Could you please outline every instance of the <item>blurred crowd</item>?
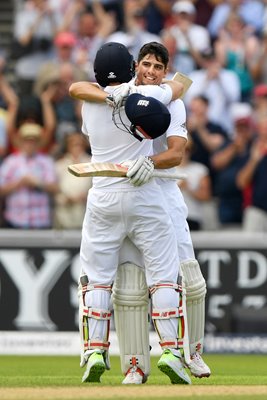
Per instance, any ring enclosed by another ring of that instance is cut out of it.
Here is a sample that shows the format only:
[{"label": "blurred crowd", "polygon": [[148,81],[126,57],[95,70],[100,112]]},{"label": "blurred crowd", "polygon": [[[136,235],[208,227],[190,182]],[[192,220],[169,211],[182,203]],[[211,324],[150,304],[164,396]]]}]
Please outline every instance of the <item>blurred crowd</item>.
[{"label": "blurred crowd", "polygon": [[[170,56],[168,79],[177,71],[189,76],[193,82],[184,99],[187,112],[187,123],[189,138],[184,159],[179,169],[187,174],[187,179],[178,183],[188,204],[188,221],[192,230],[238,229],[248,231],[267,231],[267,0],[35,0],[17,0],[13,28],[13,39],[8,51],[0,51],[0,227],[30,229],[81,229],[87,193],[92,183],[89,178],[75,178],[66,170],[69,164],[90,161],[90,146],[81,133],[81,103],[69,96],[68,89],[73,81],[94,81],[93,62],[98,49],[104,42],[113,41],[124,43],[136,59],[142,44],[156,40],[167,46]],[[7,72],[11,65],[13,69],[12,80]]]}]

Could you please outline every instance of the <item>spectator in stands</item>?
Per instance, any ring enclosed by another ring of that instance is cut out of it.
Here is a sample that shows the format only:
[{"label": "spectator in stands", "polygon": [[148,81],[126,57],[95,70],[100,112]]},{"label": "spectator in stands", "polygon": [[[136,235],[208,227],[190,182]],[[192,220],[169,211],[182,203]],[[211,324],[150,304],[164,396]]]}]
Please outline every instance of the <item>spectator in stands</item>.
[{"label": "spectator in stands", "polygon": [[[264,29],[260,38],[260,45],[258,51],[255,55],[253,59],[251,60],[251,64],[250,68],[255,84],[258,85],[262,83],[263,82],[267,83],[267,21]],[[267,4],[266,6],[266,11],[267,9]],[[266,12],[266,16],[267,18],[267,14]]]},{"label": "spectator in stands", "polygon": [[94,11],[85,11],[79,15],[77,30],[75,33],[77,41],[76,42],[73,56],[75,63],[88,75],[88,80],[93,81],[95,80],[93,68],[93,62],[98,49],[107,39],[110,34],[116,30],[117,25],[117,21],[114,14],[105,11],[100,2],[94,2],[92,5]]},{"label": "spectator in stands", "polygon": [[18,98],[14,90],[7,80],[5,76],[4,71],[5,60],[0,61],[0,163],[9,150],[9,142],[7,128],[7,120],[9,115],[13,113],[17,108]]},{"label": "spectator in stands", "polygon": [[218,0],[193,0],[196,10],[196,16],[195,23],[207,27],[215,6],[218,4]]},{"label": "spectator in stands", "polygon": [[192,161],[200,162],[208,168],[212,181],[212,187],[214,187],[215,172],[210,161],[212,155],[224,142],[228,136],[225,130],[219,125],[215,123],[208,117],[209,100],[204,96],[200,95],[193,98],[189,104],[187,124],[188,130],[193,142],[191,157]]},{"label": "spectator in stands", "polygon": [[216,194],[215,189],[216,172],[211,163],[211,157],[215,150],[217,150],[227,138],[227,132],[219,125],[211,120],[208,115],[209,101],[205,96],[199,95],[192,99],[189,105],[188,110],[187,128],[193,142],[191,157],[192,161],[201,163],[208,168],[211,181],[211,185],[212,197],[210,201],[206,201],[202,206],[204,218],[203,219],[203,229],[210,230],[217,229],[218,223]]},{"label": "spectator in stands", "polygon": [[5,223],[6,227],[12,228],[35,229],[52,227],[52,213],[51,198],[58,190],[54,160],[50,156],[39,153],[39,148],[41,137],[42,129],[39,125],[32,123],[26,123],[20,126],[18,133],[20,146],[17,152],[6,157],[0,168],[0,193],[4,198],[5,202],[4,215]]},{"label": "spectator in stands", "polygon": [[153,34],[160,35],[161,31],[171,25],[173,16],[172,12],[172,8],[174,1],[164,0],[139,0],[139,5],[145,9],[146,16],[147,22],[147,30]]},{"label": "spectator in stands", "polygon": [[194,145],[192,140],[189,137],[186,147],[182,162],[179,166],[179,171],[186,174],[187,178],[178,182],[178,184],[181,190],[188,208],[188,215],[187,220],[191,231],[203,229],[203,218],[204,216],[202,208],[203,203],[209,201],[211,198],[211,183],[208,168],[204,164],[197,162],[191,160],[192,149]]},{"label": "spectator in stands", "polygon": [[265,115],[267,112],[267,83],[263,83],[258,85],[254,88],[253,97],[253,107],[255,118],[256,119],[261,115]]},{"label": "spectator in stands", "polygon": [[247,27],[241,17],[236,13],[230,13],[214,45],[216,54],[219,61],[223,67],[236,73],[240,81],[241,95],[241,101],[246,102],[251,101],[251,97],[254,84],[253,77],[252,75],[255,61],[254,61],[261,47],[261,43],[258,37],[247,31]]},{"label": "spectator in stands", "polygon": [[55,228],[64,229],[81,229],[85,211],[85,210],[88,191],[92,185],[92,178],[79,179],[68,172],[68,167],[70,164],[90,162],[91,157],[88,153],[88,149],[89,145],[83,134],[75,132],[72,132],[65,137],[65,151],[61,158],[56,161],[56,167],[59,185],[59,191],[55,198]]},{"label": "spectator in stands", "polygon": [[253,111],[249,103],[236,103],[232,108],[232,116],[234,123],[234,131],[231,140],[226,139],[222,146],[215,153],[211,159],[211,163],[216,172],[215,191],[218,198],[218,214],[220,223],[227,228],[236,226],[240,227],[243,219],[243,194],[241,189],[237,187],[236,178],[238,173],[246,163],[249,157],[250,151],[254,136]]},{"label": "spectator in stands", "polygon": [[266,182],[267,160],[267,113],[263,114],[259,114],[257,120],[255,121],[256,137],[252,146],[248,161],[245,165],[239,172],[237,176],[237,185],[241,190],[249,192],[251,195],[250,201],[246,204],[247,206],[244,211],[243,228],[246,231],[252,231],[267,232],[267,186]]},{"label": "spectator in stands", "polygon": [[45,62],[53,55],[53,43],[54,37],[59,30],[62,21],[62,17],[58,12],[51,10],[47,0],[28,0],[23,3],[22,8],[15,16],[14,37],[15,39],[13,51],[13,57],[17,59],[15,70],[18,83],[18,90],[21,95],[31,93],[34,81],[38,71],[43,62]]},{"label": "spectator in stands", "polygon": [[193,71],[189,76],[193,82],[184,99],[187,108],[193,98],[200,95],[205,96],[209,101],[208,114],[211,121],[223,127],[227,131],[232,131],[232,123],[229,110],[231,105],[232,104],[239,101],[241,96],[240,83],[238,77],[235,72],[226,69],[222,67],[212,48],[201,54],[203,67],[201,69]]},{"label": "spectator in stands", "polygon": [[195,23],[196,10],[194,5],[191,1],[185,0],[178,0],[172,8],[174,23],[170,28],[172,35],[176,38],[177,56],[176,64],[179,71],[185,74],[188,74],[198,67],[199,53],[210,47],[210,39],[208,30],[204,27]]},{"label": "spectator in stands", "polygon": [[10,146],[10,151],[16,150],[20,145],[20,141],[18,131],[21,125],[27,122],[34,123],[42,126],[42,135],[40,144],[42,151],[48,151],[54,140],[54,135],[56,124],[54,109],[52,103],[52,99],[58,87],[54,84],[47,87],[45,89],[39,97],[34,95],[22,96],[19,97],[19,101],[14,104],[7,114],[7,129]]},{"label": "spectator in stands", "polygon": [[147,23],[145,11],[143,8],[137,8],[131,6],[132,1],[126,0],[123,2],[124,16],[125,26],[124,31],[117,31],[111,34],[107,39],[107,41],[118,42],[124,44],[129,50],[135,59],[137,59],[139,52],[140,48],[145,44],[152,41],[161,42],[160,36],[155,34],[150,33],[147,29]]},{"label": "spectator in stands", "polygon": [[38,96],[42,92],[44,87],[48,85],[50,82],[59,81],[60,79],[60,68],[62,64],[71,63],[73,66],[74,76],[76,81],[83,81],[88,79],[88,74],[82,69],[77,66],[73,54],[76,42],[76,37],[72,32],[62,31],[56,35],[54,42],[55,52],[54,56],[48,61],[43,63],[39,70],[35,82],[34,87],[34,91]]},{"label": "spectator in stands", "polygon": [[53,138],[53,142],[50,147],[52,154],[56,154],[58,149],[60,148],[67,130],[68,132],[71,125],[71,130],[77,130],[79,126],[81,126],[80,112],[81,102],[70,97],[69,94],[69,88],[72,83],[77,80],[79,74],[75,75],[77,70],[74,64],[69,62],[63,62],[54,71],[50,69],[50,76],[44,75],[42,80],[36,84],[37,95],[41,97],[43,96],[43,90],[46,91],[50,88],[52,92],[51,103],[55,117],[56,124]]},{"label": "spectator in stands", "polygon": [[255,32],[258,36],[262,33],[264,18],[264,5],[262,1],[256,0],[226,0],[218,3],[215,7],[209,21],[208,25],[208,29],[213,40],[218,37],[221,29],[224,25],[228,17],[232,11],[236,12],[240,15],[251,32]]}]

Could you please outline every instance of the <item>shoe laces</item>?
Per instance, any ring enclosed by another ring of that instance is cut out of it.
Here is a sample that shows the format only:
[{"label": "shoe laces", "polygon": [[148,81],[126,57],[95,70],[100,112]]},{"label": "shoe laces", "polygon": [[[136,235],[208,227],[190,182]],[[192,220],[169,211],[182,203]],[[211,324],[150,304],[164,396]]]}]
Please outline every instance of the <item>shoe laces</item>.
[{"label": "shoe laces", "polygon": [[129,376],[133,376],[137,373],[142,376],[144,375],[141,369],[136,366],[131,367],[127,372],[126,375]]},{"label": "shoe laces", "polygon": [[192,353],[191,360],[195,361],[198,365],[203,365],[204,363],[201,356],[198,352],[195,352],[193,355]]}]

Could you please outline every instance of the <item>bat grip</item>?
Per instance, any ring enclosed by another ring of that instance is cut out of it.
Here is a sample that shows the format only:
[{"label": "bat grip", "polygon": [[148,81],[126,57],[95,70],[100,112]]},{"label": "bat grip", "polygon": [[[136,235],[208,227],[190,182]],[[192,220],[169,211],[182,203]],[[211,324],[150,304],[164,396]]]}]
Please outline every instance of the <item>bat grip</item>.
[{"label": "bat grip", "polygon": [[172,179],[175,180],[182,179],[186,179],[187,177],[187,175],[179,172],[175,173],[169,173],[165,171],[154,170],[153,177],[158,178]]}]

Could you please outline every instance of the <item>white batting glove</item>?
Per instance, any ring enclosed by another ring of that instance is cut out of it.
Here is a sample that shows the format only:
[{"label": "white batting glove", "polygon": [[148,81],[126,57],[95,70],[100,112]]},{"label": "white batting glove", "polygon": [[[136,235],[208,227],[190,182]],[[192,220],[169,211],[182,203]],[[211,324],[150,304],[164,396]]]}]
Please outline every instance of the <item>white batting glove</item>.
[{"label": "white batting glove", "polygon": [[118,108],[124,106],[125,101],[129,94],[130,87],[128,83],[123,83],[117,87],[116,88],[113,92],[112,95],[114,106],[114,107]]},{"label": "white batting glove", "polygon": [[[154,168],[154,164],[150,157],[144,156],[139,156],[139,158],[135,160],[132,161],[128,168],[127,174],[126,175],[129,179],[130,183],[134,185],[135,186],[140,186],[150,181],[153,176]],[[125,164],[126,166],[126,161]]]}]

